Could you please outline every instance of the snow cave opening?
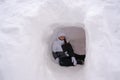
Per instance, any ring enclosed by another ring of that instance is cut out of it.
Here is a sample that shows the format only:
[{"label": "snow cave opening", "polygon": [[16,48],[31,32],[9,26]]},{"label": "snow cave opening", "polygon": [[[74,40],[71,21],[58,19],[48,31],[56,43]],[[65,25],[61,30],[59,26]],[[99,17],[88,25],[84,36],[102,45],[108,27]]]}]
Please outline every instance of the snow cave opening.
[{"label": "snow cave opening", "polygon": [[[81,26],[82,27],[72,26],[65,26],[63,27],[58,27],[54,28],[52,33],[50,37],[50,40],[51,42],[49,46],[49,48],[48,52],[49,50],[48,54],[45,54],[50,56],[50,57],[48,61],[47,60],[47,65],[49,66],[52,65],[50,66],[54,65],[59,65],[57,64],[56,63],[53,57],[52,52],[52,44],[54,40],[55,40],[58,33],[61,32],[66,34],[67,38],[67,40],[68,38],[76,54],[82,55],[86,55],[86,35],[85,28]],[[53,66],[52,68],[54,69]],[[53,62],[50,62],[51,61]]]}]

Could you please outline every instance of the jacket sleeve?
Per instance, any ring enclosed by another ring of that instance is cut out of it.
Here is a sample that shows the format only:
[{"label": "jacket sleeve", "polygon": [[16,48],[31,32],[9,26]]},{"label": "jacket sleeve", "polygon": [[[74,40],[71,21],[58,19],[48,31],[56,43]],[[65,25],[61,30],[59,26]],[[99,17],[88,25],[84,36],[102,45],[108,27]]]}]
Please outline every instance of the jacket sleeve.
[{"label": "jacket sleeve", "polygon": [[58,57],[56,53],[57,48],[56,47],[56,42],[54,42],[52,46],[52,53],[54,58],[56,59]]},{"label": "jacket sleeve", "polygon": [[57,50],[57,46],[55,45],[57,45],[55,41],[52,46],[52,51],[55,53]]}]

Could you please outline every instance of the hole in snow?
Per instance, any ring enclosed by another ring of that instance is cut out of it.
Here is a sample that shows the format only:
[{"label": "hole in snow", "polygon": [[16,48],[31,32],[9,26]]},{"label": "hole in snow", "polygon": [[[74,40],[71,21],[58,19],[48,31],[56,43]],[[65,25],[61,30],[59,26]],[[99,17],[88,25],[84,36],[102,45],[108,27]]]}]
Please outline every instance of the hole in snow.
[{"label": "hole in snow", "polygon": [[[86,36],[84,28],[80,27],[71,26],[67,27],[62,27],[56,28],[53,32],[52,39],[53,37],[52,41],[53,43],[56,39],[56,36],[57,38],[59,33],[64,33],[66,37],[67,41],[69,41],[71,44],[75,53],[79,55],[86,55]],[[53,44],[51,44],[51,46],[52,48]],[[51,51],[51,53],[53,49],[51,48],[52,49]]]}]

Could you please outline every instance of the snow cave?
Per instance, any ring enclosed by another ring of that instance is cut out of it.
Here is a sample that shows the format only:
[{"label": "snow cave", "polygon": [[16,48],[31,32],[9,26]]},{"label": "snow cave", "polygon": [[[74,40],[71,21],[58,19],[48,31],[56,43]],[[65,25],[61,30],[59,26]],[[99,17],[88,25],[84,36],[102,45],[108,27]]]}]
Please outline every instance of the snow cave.
[{"label": "snow cave", "polygon": [[[71,44],[73,48],[74,52],[80,55],[85,55],[86,53],[86,37],[84,27],[84,25],[81,25],[81,27],[71,26],[62,26],[58,28],[57,28],[53,31],[53,35],[52,39],[53,37],[52,43],[54,39],[55,41],[57,36],[57,35],[60,31],[60,33],[64,33]],[[49,52],[48,54],[50,54]]]},{"label": "snow cave", "polygon": [[[0,0],[0,80],[120,80],[120,0]],[[61,67],[55,63],[51,51],[51,46],[54,39],[58,31],[66,32],[72,43],[77,54],[86,54],[85,65],[79,65],[72,67]],[[79,50],[76,46],[80,46]],[[72,34],[68,33],[72,31]]]}]

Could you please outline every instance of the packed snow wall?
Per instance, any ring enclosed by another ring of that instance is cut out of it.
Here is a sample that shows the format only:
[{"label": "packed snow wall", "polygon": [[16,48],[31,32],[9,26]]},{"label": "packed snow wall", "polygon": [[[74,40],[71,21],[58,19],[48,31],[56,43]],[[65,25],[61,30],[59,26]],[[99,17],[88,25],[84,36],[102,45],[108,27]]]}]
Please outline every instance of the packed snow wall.
[{"label": "packed snow wall", "polygon": [[[108,80],[119,80],[120,68],[119,70],[120,64],[119,58],[120,56],[120,39],[119,34],[120,36],[120,22],[119,24],[120,18],[120,13],[119,15],[120,9],[120,4],[119,0],[63,0],[9,0],[1,0],[0,3],[0,80],[56,80]],[[54,30],[58,25],[75,26],[81,27],[80,24],[84,24],[85,28],[86,36],[86,55],[87,53],[85,64],[84,66],[78,66],[66,68],[67,67],[61,67],[53,62],[50,57],[51,56],[46,54],[50,51],[48,46],[49,42]]]}]

